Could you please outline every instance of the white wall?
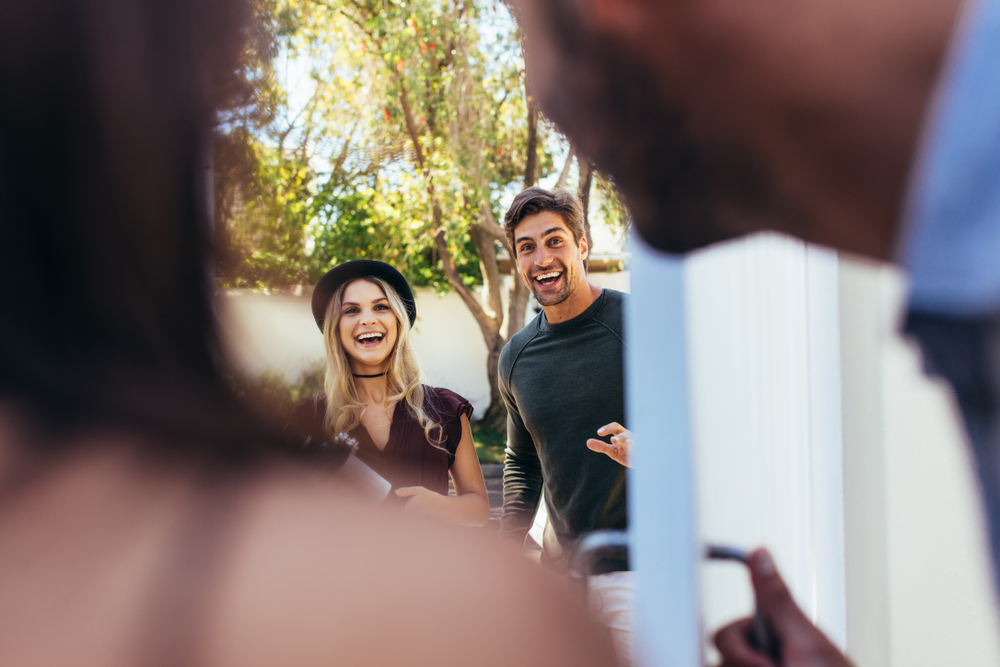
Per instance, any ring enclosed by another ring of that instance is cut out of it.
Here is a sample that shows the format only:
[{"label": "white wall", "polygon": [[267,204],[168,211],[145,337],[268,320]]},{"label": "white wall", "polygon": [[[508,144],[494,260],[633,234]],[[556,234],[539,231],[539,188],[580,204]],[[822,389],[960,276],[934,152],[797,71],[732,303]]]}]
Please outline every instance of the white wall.
[{"label": "white wall", "polygon": [[959,416],[949,388],[922,375],[917,347],[897,334],[906,288],[899,271],[851,260],[842,260],[841,292],[844,381],[845,484],[848,554],[849,650],[860,666],[871,667],[938,667],[942,665],[981,667],[1000,664],[1000,621],[996,609],[977,492]]},{"label": "white wall", "polygon": [[304,371],[323,358],[322,337],[311,314],[309,296],[295,296],[285,293],[270,294],[259,290],[245,289],[221,290],[217,295],[217,307],[226,351],[234,364],[248,374],[256,375],[268,371],[280,373],[288,380],[295,380]]},{"label": "white wall", "polygon": [[592,273],[588,275],[588,281],[597,286],[604,288],[610,288],[627,293],[631,293],[631,279],[630,272],[626,270],[618,272],[610,272]]},{"label": "white wall", "polygon": [[[221,291],[218,296],[219,313],[228,354],[238,368],[255,375],[267,371],[277,372],[294,381],[305,370],[322,361],[324,355],[322,337],[311,314],[310,295],[268,294],[259,290],[234,289]],[[486,369],[486,349],[479,327],[459,297],[452,292],[440,296],[429,288],[418,288],[415,292],[418,316],[413,335],[414,346],[421,364],[424,381],[431,385],[447,387],[466,397],[476,409],[476,416],[481,416],[489,403],[489,388]],[[593,284],[628,292],[630,275],[626,272],[591,274],[588,278]],[[526,322],[536,315],[529,304]]]}]

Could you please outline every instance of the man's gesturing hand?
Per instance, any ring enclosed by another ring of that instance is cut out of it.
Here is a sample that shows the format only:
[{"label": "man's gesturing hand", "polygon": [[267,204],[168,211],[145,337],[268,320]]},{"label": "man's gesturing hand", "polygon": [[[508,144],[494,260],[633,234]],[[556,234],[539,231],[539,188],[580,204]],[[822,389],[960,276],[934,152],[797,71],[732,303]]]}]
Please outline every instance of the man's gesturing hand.
[{"label": "man's gesturing hand", "polygon": [[782,659],[781,666],[777,666],[769,657],[751,647],[748,640],[752,622],[751,618],[741,619],[720,629],[715,636],[715,642],[722,656],[721,667],[853,667],[851,663],[821,631],[813,625],[797,606],[781,577],[778,573],[768,552],[762,549],[751,554],[748,562],[758,605],[770,621],[781,647]]},{"label": "man's gesturing hand", "polygon": [[615,421],[598,429],[596,434],[603,436],[612,435],[610,444],[601,440],[593,438],[586,440],[587,447],[594,451],[604,453],[622,465],[629,466],[630,452],[634,444],[634,437],[632,433]]}]

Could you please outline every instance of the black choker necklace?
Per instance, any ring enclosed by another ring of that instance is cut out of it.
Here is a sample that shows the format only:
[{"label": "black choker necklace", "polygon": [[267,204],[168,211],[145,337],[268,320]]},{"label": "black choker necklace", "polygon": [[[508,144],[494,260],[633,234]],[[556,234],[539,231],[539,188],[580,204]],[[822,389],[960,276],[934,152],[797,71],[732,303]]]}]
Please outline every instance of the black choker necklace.
[{"label": "black choker necklace", "polygon": [[379,374],[370,375],[352,374],[354,378],[364,378],[368,379],[386,376],[388,371],[384,372]]}]

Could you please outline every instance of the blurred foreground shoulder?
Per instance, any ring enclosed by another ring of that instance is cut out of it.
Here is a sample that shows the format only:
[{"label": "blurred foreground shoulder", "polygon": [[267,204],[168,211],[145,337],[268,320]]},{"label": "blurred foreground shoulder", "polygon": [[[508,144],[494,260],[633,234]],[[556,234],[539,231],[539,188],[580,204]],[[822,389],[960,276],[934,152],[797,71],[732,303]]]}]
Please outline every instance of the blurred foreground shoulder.
[{"label": "blurred foreground shoulder", "polygon": [[355,504],[325,488],[319,479],[276,480],[256,496],[221,590],[208,661],[211,665],[348,664],[428,666],[615,665],[615,659],[607,632],[590,622],[582,605],[565,586],[496,541],[435,523],[414,521]]}]

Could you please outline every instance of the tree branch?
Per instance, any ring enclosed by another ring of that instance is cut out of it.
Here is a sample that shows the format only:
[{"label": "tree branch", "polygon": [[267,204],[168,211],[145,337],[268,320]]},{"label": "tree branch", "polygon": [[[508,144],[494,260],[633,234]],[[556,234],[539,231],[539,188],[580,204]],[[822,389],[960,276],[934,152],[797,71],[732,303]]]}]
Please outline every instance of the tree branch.
[{"label": "tree branch", "polygon": [[444,233],[443,223],[439,205],[435,203],[432,208],[435,227],[433,234],[434,241],[444,270],[449,282],[469,309],[484,335],[493,335],[499,330],[499,323],[488,314],[474,294],[463,282],[448,248]]},{"label": "tree branch", "polygon": [[400,100],[404,116],[404,121],[414,147],[415,160],[425,179],[425,186],[431,203],[434,241],[441,263],[449,282],[469,309],[485,336],[494,334],[499,330],[500,324],[495,318],[490,316],[469,288],[464,284],[449,250],[444,235],[443,219],[430,172],[426,165],[422,149],[420,145],[420,139],[406,92],[406,87],[397,75],[396,80],[400,88]]},{"label": "tree branch", "polygon": [[538,170],[537,142],[538,136],[537,130],[539,111],[536,101],[532,96],[528,96],[527,101],[528,112],[527,119],[526,156],[525,161],[524,184],[525,189],[535,184]]},{"label": "tree branch", "polygon": [[576,151],[574,146],[571,145],[566,161],[554,189],[564,189],[571,165]]},{"label": "tree branch", "polygon": [[420,143],[418,130],[414,121],[411,108],[409,104],[407,92],[405,85],[399,77],[398,72],[395,78],[400,89],[400,100],[404,115],[404,120],[409,134],[414,147],[414,154],[419,169],[425,173],[425,177],[429,178],[426,171],[423,153]]},{"label": "tree branch", "polygon": [[482,202],[479,207],[482,229],[494,239],[502,244],[506,251],[510,254],[511,250],[510,244],[504,229],[499,223],[494,215],[492,210],[487,202]]},{"label": "tree branch", "polygon": [[480,268],[483,279],[485,310],[490,317],[493,331],[498,331],[502,323],[503,316],[500,286],[500,277],[493,237],[486,232],[481,222],[470,225],[469,231],[470,237],[477,249],[480,261]]},{"label": "tree branch", "polygon": [[590,252],[594,251],[589,218],[589,212],[590,192],[592,183],[593,169],[590,159],[578,153],[577,158],[579,177],[578,195],[582,206],[584,217],[584,226],[586,238]]}]

